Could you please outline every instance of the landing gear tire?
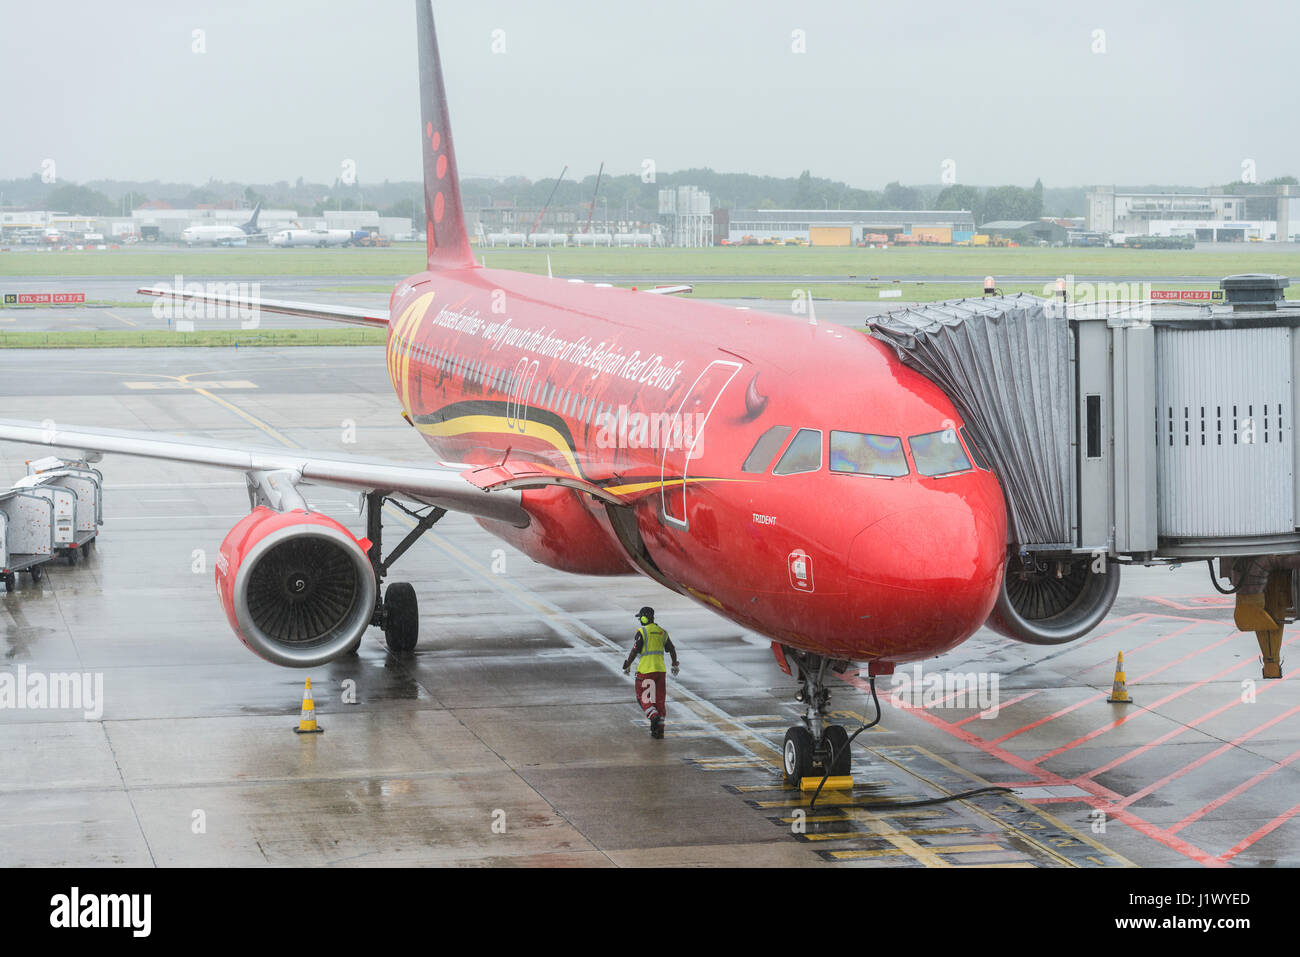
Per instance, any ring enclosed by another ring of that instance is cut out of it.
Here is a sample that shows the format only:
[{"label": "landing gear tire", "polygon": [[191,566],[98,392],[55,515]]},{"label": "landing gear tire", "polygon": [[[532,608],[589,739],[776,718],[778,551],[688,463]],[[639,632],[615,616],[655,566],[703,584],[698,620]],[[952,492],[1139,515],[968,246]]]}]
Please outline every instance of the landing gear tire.
[{"label": "landing gear tire", "polygon": [[830,765],[827,770],[831,776],[846,776],[851,774],[852,762],[852,755],[849,743],[849,735],[845,728],[839,725],[828,725],[825,729],[823,739],[825,750],[825,759]]},{"label": "landing gear tire", "polygon": [[797,787],[803,778],[811,775],[814,750],[812,736],[805,727],[792,727],[786,732],[783,749],[783,766],[786,780]]},{"label": "landing gear tire", "polygon": [[388,650],[395,654],[408,654],[415,650],[418,639],[418,604],[413,586],[403,581],[388,586],[384,598],[384,614],[383,629]]}]

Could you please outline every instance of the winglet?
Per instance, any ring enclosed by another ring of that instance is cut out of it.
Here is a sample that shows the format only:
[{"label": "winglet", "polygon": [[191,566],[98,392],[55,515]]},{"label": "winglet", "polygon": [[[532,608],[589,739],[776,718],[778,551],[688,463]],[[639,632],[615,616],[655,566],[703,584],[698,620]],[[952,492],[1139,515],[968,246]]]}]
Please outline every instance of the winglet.
[{"label": "winglet", "polygon": [[476,266],[467,237],[435,28],[429,0],[416,0],[422,121],[421,126],[426,218],[427,257],[429,269],[463,268]]}]

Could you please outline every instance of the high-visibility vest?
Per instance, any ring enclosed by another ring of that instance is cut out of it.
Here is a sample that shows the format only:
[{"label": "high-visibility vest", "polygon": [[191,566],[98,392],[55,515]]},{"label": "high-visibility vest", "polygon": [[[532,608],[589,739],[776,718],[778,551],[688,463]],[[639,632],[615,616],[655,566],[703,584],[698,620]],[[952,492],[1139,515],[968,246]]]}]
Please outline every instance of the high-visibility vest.
[{"label": "high-visibility vest", "polygon": [[637,635],[642,639],[642,647],[639,660],[638,673],[648,674],[665,672],[664,654],[667,632],[656,624],[650,623],[638,629]]}]

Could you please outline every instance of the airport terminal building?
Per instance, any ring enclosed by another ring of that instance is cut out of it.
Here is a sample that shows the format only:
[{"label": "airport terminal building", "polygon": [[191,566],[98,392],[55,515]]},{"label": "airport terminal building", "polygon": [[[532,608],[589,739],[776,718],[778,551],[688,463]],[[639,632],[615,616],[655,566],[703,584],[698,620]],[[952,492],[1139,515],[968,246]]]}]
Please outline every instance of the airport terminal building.
[{"label": "airport terminal building", "polygon": [[1214,189],[1190,191],[1128,191],[1115,186],[1098,186],[1086,194],[1087,230],[1106,234],[1132,236],[1185,237],[1201,241],[1291,240],[1300,230],[1300,188],[1289,186],[1260,186],[1243,184],[1240,190],[1230,193]]}]

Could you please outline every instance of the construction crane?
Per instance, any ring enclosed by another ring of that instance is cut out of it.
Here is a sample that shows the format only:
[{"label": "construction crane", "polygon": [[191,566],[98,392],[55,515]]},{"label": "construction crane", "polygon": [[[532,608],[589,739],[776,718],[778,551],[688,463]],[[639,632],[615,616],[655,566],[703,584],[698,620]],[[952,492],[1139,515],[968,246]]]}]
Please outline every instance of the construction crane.
[{"label": "construction crane", "polygon": [[530,234],[536,232],[540,226],[543,218],[556,191],[565,174],[567,173],[567,164],[557,179],[547,199],[531,229]]},{"label": "construction crane", "polygon": [[590,234],[591,230],[592,218],[594,214],[594,207],[598,193],[603,171],[603,160],[599,168],[592,199],[589,209],[589,214],[586,232]]}]

